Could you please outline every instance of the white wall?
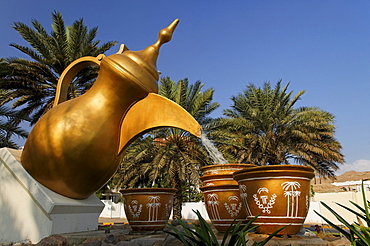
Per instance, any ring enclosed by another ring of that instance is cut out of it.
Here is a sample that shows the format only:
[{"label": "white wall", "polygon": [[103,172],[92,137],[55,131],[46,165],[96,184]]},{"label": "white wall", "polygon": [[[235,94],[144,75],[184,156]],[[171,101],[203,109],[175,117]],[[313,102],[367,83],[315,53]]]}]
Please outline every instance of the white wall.
[{"label": "white wall", "polygon": [[[100,217],[109,218],[119,218],[126,219],[126,215],[124,209],[123,203],[113,203],[112,201],[108,200],[102,200],[105,206],[101,214],[100,213]],[[203,202],[192,202],[190,203],[184,203],[182,207],[182,215],[183,219],[188,219],[193,220],[197,219],[197,218],[196,214],[191,210],[199,210],[202,215],[204,219],[209,220],[208,214],[207,213]],[[172,213],[170,216],[171,220],[172,218]]]},{"label": "white wall", "polygon": [[100,213],[100,217],[113,218],[126,218],[125,211],[124,213],[124,208],[122,203],[115,203],[110,200],[102,200],[105,206],[101,214]]},{"label": "white wall", "polygon": [[312,201],[311,199],[310,206],[305,222],[305,223],[310,224],[321,224],[325,223],[324,220],[322,220],[320,216],[319,216],[313,211],[316,211],[320,213],[321,215],[321,210],[320,203],[316,201]]},{"label": "white wall", "polygon": [[204,202],[191,202],[187,203],[184,203],[182,207],[182,218],[185,219],[190,219],[194,220],[198,218],[197,217],[195,213],[191,210],[197,210],[201,213],[202,217],[206,220],[210,220],[208,216]]},{"label": "white wall", "polygon": [[[351,223],[357,221],[356,216],[352,213],[336,204],[339,203],[354,210],[359,211],[349,202],[352,201],[358,204],[363,208],[362,192],[350,191],[348,192],[326,193],[315,193],[314,199],[317,203],[324,202],[341,216],[348,222]],[[341,224],[335,217],[332,213],[331,213],[324,207],[320,203],[320,213],[325,217],[331,221],[336,224]],[[370,192],[366,190],[366,197],[370,200]]]}]

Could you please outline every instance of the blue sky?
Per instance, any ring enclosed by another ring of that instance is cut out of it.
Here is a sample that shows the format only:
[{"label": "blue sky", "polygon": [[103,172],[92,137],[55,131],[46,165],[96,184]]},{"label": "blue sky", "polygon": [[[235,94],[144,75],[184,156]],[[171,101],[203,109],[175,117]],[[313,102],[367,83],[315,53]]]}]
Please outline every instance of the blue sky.
[{"label": "blue sky", "polygon": [[[289,88],[296,93],[301,90],[306,90],[298,106],[316,106],[335,115],[337,129],[336,136],[342,144],[346,162],[340,173],[349,170],[365,171],[370,168],[370,96],[370,1],[313,0],[307,1],[296,0],[286,1],[243,0],[227,1],[208,0],[200,1],[191,0],[183,1],[87,1],[14,0],[3,2],[0,11],[0,57],[23,56],[8,43],[26,44],[11,26],[13,22],[19,21],[29,25],[31,19],[37,19],[50,31],[51,13],[56,10],[61,12],[67,25],[80,18],[84,18],[85,24],[91,27],[99,26],[98,38],[104,42],[115,40],[128,46],[132,50],[140,50],[155,42],[159,30],[165,27],[175,19],[179,17],[180,23],[171,42],[162,46],[157,65],[163,76],[169,76],[174,80],[188,77],[191,83],[201,79],[206,88],[215,88],[214,100],[222,105],[212,116],[216,117],[221,116],[223,109],[230,107],[231,103],[230,97],[239,93],[251,82],[260,87],[266,80],[274,84],[282,78],[283,84],[290,82]],[[118,45],[110,50],[107,55],[115,53],[118,49]]]}]

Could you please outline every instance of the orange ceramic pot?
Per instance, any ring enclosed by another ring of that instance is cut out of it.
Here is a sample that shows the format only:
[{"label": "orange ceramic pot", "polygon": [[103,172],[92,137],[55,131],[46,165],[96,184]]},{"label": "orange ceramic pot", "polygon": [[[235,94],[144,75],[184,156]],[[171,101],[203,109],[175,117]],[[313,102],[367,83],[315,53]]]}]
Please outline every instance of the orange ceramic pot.
[{"label": "orange ceramic pot", "polygon": [[310,167],[298,165],[271,165],[269,166],[261,166],[235,172],[234,179],[238,182],[241,196],[243,203],[248,214],[247,218],[249,219],[259,214],[261,215],[255,220],[254,225],[260,225],[256,230],[260,233],[270,234],[285,225],[290,225],[278,234],[294,234],[298,233],[304,222],[308,211],[310,198],[310,181],[314,176],[314,170]]},{"label": "orange ceramic pot", "polygon": [[176,189],[166,188],[134,188],[132,189],[125,189],[119,191],[123,194],[124,202],[124,207],[127,219],[132,230],[137,231],[157,231],[162,230],[167,222],[172,211],[173,205],[173,200]]},{"label": "orange ceramic pot", "polygon": [[217,185],[213,186],[206,186],[199,188],[203,191],[206,208],[208,215],[217,231],[221,232],[225,232],[233,221],[237,218],[236,223],[240,221],[245,225],[247,222],[246,217],[247,217],[241,201],[240,196],[238,185]]},{"label": "orange ceramic pot", "polygon": [[209,175],[215,175],[228,174],[232,174],[236,171],[251,167],[255,167],[255,165],[251,164],[243,164],[233,163],[230,163],[226,164],[221,164],[209,165],[201,167],[200,169],[202,172],[204,176]]}]

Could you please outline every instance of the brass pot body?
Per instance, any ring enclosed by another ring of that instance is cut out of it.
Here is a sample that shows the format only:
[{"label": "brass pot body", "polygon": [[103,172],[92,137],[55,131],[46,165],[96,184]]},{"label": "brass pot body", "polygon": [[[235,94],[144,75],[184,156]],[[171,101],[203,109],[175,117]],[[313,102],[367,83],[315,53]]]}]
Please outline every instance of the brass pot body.
[{"label": "brass pot body", "polygon": [[200,188],[204,195],[205,204],[208,215],[211,220],[213,225],[217,230],[219,232],[225,232],[234,220],[237,219],[235,223],[240,222],[244,225],[247,223],[247,216],[242,204],[239,191],[238,185],[216,185],[214,186],[205,186]]},{"label": "brass pot body", "polygon": [[[179,105],[157,94],[159,73],[156,69],[156,62],[160,46],[170,40],[178,21],[178,19],[160,32],[157,42],[141,51],[130,51],[123,45],[118,53],[106,57],[102,55],[96,57],[83,57],[71,63],[63,73],[59,79],[54,107],[41,117],[30,133],[22,153],[21,160],[22,164],[32,177],[48,188],[64,196],[76,199],[83,199],[87,198],[100,188],[110,179],[117,169],[123,158],[125,148],[139,136],[150,130],[162,127],[176,127],[187,131],[194,135],[199,136],[201,127],[191,115]],[[100,65],[99,74],[93,86],[84,94],[66,102],[69,84],[77,73],[83,68],[93,64]]]},{"label": "brass pot body", "polygon": [[233,177],[238,183],[243,203],[248,214],[247,218],[250,219],[260,214],[260,216],[254,221],[254,225],[260,225],[256,230],[260,233],[271,234],[283,226],[290,225],[286,228],[278,233],[281,234],[294,234],[298,233],[304,222],[309,208],[310,198],[310,181],[314,176],[314,171],[311,167],[296,165],[273,165],[269,166],[261,166],[235,172]]},{"label": "brass pot body", "polygon": [[118,153],[119,142],[122,119],[131,104],[146,97],[148,93],[144,91],[135,83],[126,79],[116,70],[112,69],[108,56],[101,63],[98,77],[92,88],[84,94],[77,98],[63,102],[46,113],[37,123],[32,130],[26,142],[21,159],[23,167],[38,181],[45,186],[65,196],[80,199],[87,198],[106,183],[115,172],[122,160],[124,152]]},{"label": "brass pot body", "polygon": [[173,200],[176,189],[166,188],[134,188],[130,189],[119,190],[123,194],[124,201],[124,207],[127,219],[132,230],[137,231],[158,231],[162,230],[165,226],[167,222],[172,211],[173,205]]}]

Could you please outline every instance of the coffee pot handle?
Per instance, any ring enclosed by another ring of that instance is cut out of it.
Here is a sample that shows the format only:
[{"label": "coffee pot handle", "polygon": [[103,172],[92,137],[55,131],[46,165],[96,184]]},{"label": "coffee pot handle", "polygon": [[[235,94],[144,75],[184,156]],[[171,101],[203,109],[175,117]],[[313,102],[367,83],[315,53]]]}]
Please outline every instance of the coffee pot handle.
[{"label": "coffee pot handle", "polygon": [[103,54],[101,54],[96,57],[93,57],[89,56],[80,58],[72,62],[63,72],[58,81],[55,98],[53,106],[54,107],[63,102],[67,100],[68,88],[71,82],[78,72],[84,68],[88,66],[94,65],[98,65],[99,67],[101,60],[106,56]]}]

